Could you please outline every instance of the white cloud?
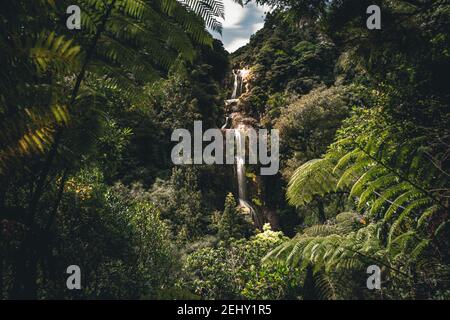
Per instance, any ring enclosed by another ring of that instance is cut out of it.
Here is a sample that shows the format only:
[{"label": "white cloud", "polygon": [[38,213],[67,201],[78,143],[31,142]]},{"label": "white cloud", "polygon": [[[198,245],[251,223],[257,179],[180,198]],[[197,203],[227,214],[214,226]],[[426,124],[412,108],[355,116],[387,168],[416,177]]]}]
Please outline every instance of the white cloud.
[{"label": "white cloud", "polygon": [[253,33],[254,33],[263,28],[264,24],[264,22],[260,22],[262,23],[257,23],[253,25]]},{"label": "white cloud", "polygon": [[265,6],[256,6],[253,2],[243,7],[231,0],[224,0],[225,12],[225,19],[221,20],[223,28],[221,37],[218,33],[213,36],[223,41],[226,50],[232,52],[243,46],[249,42],[250,36],[263,27],[264,23],[265,12],[269,11],[269,7]]},{"label": "white cloud", "polygon": [[239,28],[241,22],[245,18],[246,14],[245,10],[238,4],[231,0],[224,0],[225,12],[225,19],[221,19],[222,25],[224,29],[228,29]]},{"label": "white cloud", "polygon": [[249,38],[237,38],[228,43],[225,47],[227,51],[232,52],[236,51],[236,50],[245,45],[249,42]]}]

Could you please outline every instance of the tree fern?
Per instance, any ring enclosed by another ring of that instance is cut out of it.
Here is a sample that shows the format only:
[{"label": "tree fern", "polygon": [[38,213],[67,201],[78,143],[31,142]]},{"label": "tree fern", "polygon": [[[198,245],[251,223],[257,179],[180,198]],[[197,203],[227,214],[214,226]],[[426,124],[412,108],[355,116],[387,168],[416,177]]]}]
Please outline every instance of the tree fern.
[{"label": "tree fern", "polygon": [[342,286],[336,283],[336,281],[331,274],[323,272],[319,272],[314,275],[314,282],[317,294],[320,299],[327,300],[337,300],[339,297],[339,291],[341,291]]},{"label": "tree fern", "polygon": [[[79,96],[90,105],[86,98],[91,96],[91,101],[98,99],[96,90],[89,86],[89,78],[99,78],[131,99],[142,97],[141,86],[162,76],[178,57],[192,62],[195,55],[194,45],[212,45],[212,38],[205,28],[205,24],[216,31],[222,27],[216,18],[224,16],[222,1],[212,0],[179,2],[175,0],[148,1],[144,0],[81,0],[77,2],[83,12],[81,30],[75,33],[65,29],[65,12],[70,2],[45,0],[35,1],[18,0],[4,5],[0,10],[0,17],[16,17],[2,19],[0,23],[2,38],[0,45],[0,57],[8,67],[0,70],[1,105],[0,110],[0,125],[5,131],[0,137],[0,172],[5,169],[9,160],[31,152],[45,153],[53,142],[54,129],[66,124]],[[40,114],[39,118],[29,116],[29,113]],[[28,19],[30,13],[35,15],[35,19]]]},{"label": "tree fern", "polygon": [[315,195],[322,195],[336,190],[336,177],[332,171],[332,163],[327,159],[314,159],[304,164],[295,171],[289,183],[287,192],[287,196],[289,203],[296,206],[300,206],[312,200]]},{"label": "tree fern", "polygon": [[383,117],[376,108],[366,113],[376,115],[377,122],[372,124],[373,115],[360,118],[361,123],[357,129],[348,130],[344,127],[323,159],[315,159],[299,167],[291,178],[287,193],[288,198],[293,205],[300,206],[312,201],[313,196],[322,196],[340,189],[349,190],[349,198],[355,200],[357,210],[362,217],[359,223],[348,223],[346,228],[341,227],[346,220],[345,215],[323,225],[307,228],[290,241],[281,245],[268,255],[267,259],[284,259],[288,263],[300,265],[303,269],[311,265],[315,273],[328,274],[337,270],[362,271],[369,263],[381,265],[390,271],[390,276],[410,278],[409,271],[404,268],[406,260],[421,261],[429,255],[436,243],[442,242],[448,234],[448,204],[443,194],[434,190],[448,190],[448,181],[430,159],[430,153],[439,154],[446,151],[429,148],[431,136],[418,135],[410,136],[415,132],[414,128],[399,129],[383,121]]},{"label": "tree fern", "polygon": [[[356,213],[342,213],[336,217],[335,222],[328,225],[318,225],[307,228],[290,241],[283,244],[268,254],[265,259],[286,259],[287,263],[294,265],[300,264],[304,269],[312,262],[315,270],[328,269],[335,267],[339,268],[342,263],[350,257],[340,260],[345,255],[345,250],[340,250],[341,244],[349,237],[356,238],[358,234],[354,231],[363,226],[359,220],[360,218]],[[353,257],[354,253],[350,251],[350,255]]]},{"label": "tree fern", "polygon": [[[299,168],[291,178],[287,194],[289,199],[297,199],[297,202],[291,200],[292,204],[300,205],[312,200],[311,195],[324,195],[324,190],[332,192],[339,188],[350,188],[350,197],[355,197],[357,201],[357,209],[363,213],[370,213],[370,217],[381,217],[397,228],[410,216],[415,225],[422,212],[433,206],[440,206],[444,210],[443,202],[439,200],[439,196],[430,191],[432,181],[436,171],[430,164],[424,152],[425,148],[417,147],[416,144],[427,140],[423,137],[411,139],[408,143],[402,142],[401,148],[394,148],[397,142],[402,139],[402,136],[397,137],[395,132],[390,133],[390,127],[352,139],[345,138],[336,142],[322,161],[316,160]],[[331,187],[326,185],[326,189],[316,187],[317,183],[312,177],[321,177],[321,181],[333,181],[339,173],[336,186]],[[423,170],[416,172],[417,161],[422,162],[421,167],[429,168],[427,172],[431,177],[422,177]],[[329,164],[335,162],[333,175],[328,172]],[[328,178],[322,178],[323,173],[328,173]],[[341,152],[347,149],[345,153]]]}]

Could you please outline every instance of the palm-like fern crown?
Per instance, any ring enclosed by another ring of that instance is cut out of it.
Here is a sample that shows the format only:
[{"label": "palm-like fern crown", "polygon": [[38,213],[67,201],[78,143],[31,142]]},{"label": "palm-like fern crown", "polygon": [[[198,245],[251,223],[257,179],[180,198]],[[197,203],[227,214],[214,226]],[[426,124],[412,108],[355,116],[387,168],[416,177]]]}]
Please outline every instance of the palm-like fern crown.
[{"label": "palm-like fern crown", "polygon": [[[223,17],[224,9],[221,0],[187,0],[183,1],[169,0],[77,0],[82,12],[81,31],[69,31],[66,27],[66,8],[73,3],[69,1],[40,0],[36,1],[18,0],[5,3],[0,9],[1,40],[0,45],[0,57],[5,66],[0,69],[0,172],[6,169],[8,162],[27,154],[44,152],[52,142],[55,126],[66,126],[77,104],[100,101],[91,82],[103,78],[103,84],[120,91],[127,97],[140,97],[140,86],[159,78],[177,58],[193,61],[195,54],[194,44],[212,46],[212,38],[204,27],[220,32],[221,25],[217,18]],[[79,85],[84,78],[83,86]]]},{"label": "palm-like fern crown", "polygon": [[[439,243],[448,241],[449,211],[447,198],[449,189],[447,176],[441,172],[446,166],[446,152],[445,143],[436,143],[439,139],[439,133],[421,132],[406,123],[400,125],[387,118],[379,107],[363,111],[358,118],[359,123],[346,123],[337,138],[323,159],[312,160],[299,167],[293,175],[288,185],[287,198],[292,205],[301,206],[317,197],[341,190],[347,191],[350,199],[355,201],[355,208],[361,216],[338,215],[332,224],[316,226],[306,229],[291,241],[284,244],[269,254],[268,258],[282,258],[295,265],[300,263],[303,268],[313,265],[315,272],[325,272],[325,276],[340,269],[361,270],[370,262],[383,263],[389,268],[407,258],[411,261],[432,261],[438,254]],[[347,219],[353,220],[355,224],[343,224]],[[394,273],[397,277],[403,273],[397,269]],[[435,159],[445,159],[441,163]],[[375,124],[372,119],[377,119]]]}]

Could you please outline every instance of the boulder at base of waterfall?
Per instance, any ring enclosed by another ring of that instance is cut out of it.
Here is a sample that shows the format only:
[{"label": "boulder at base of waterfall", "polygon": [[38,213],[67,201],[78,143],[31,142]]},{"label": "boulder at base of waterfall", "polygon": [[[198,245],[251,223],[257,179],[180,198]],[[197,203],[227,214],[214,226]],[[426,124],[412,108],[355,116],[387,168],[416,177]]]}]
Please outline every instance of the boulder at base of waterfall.
[{"label": "boulder at base of waterfall", "polygon": [[226,107],[236,105],[238,103],[239,99],[228,99],[223,102],[225,102],[225,106],[228,106]]},{"label": "boulder at base of waterfall", "polygon": [[239,204],[238,206],[241,212],[246,214],[250,214],[251,212],[250,208],[246,206],[243,204]]}]

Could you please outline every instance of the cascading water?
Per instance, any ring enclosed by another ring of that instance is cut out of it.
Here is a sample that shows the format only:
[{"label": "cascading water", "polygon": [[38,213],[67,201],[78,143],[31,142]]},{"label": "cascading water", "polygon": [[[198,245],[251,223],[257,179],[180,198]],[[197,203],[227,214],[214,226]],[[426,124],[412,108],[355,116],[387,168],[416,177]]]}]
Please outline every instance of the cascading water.
[{"label": "cascading water", "polygon": [[236,73],[233,69],[234,79],[233,90],[232,94],[231,99],[236,99],[236,98],[238,94],[237,90],[238,90],[240,80],[240,71],[239,69]]},{"label": "cascading water", "polygon": [[242,69],[236,70],[233,69],[234,80],[233,85],[233,90],[230,99],[225,100],[225,105],[228,106],[238,102],[239,98],[242,94],[244,90],[244,82],[248,77],[250,74],[250,70],[246,69]]},{"label": "cascading water", "polygon": [[239,199],[245,200],[247,199],[246,195],[245,172],[245,153],[243,152],[245,149],[245,143],[244,139],[245,135],[241,129],[236,129],[235,132],[237,148],[236,162],[237,174],[238,183]]},{"label": "cascading water", "polygon": [[[237,151],[236,156],[236,170],[238,186],[239,200],[239,205],[247,209],[256,225],[259,227],[261,226],[258,216],[255,210],[248,200],[247,193],[245,162],[245,136],[245,127],[241,127],[234,130],[236,142],[236,147]],[[249,70],[245,69],[233,71],[234,78],[233,89],[231,99],[225,101],[226,106],[227,105],[238,101],[243,92],[243,85],[245,78],[249,75]],[[223,128],[227,128],[227,124],[225,124]]]},{"label": "cascading water", "polygon": [[242,94],[242,87],[243,81],[242,74],[242,70],[236,70],[238,71],[233,70],[234,80],[233,86],[233,90],[231,95],[231,99],[225,100],[225,105],[229,105],[238,101],[238,97]]},{"label": "cascading water", "polygon": [[244,83],[243,79],[244,73],[241,69],[239,72],[239,94],[242,94],[243,92],[243,81]]},{"label": "cascading water", "polygon": [[253,221],[259,226],[260,224],[255,210],[252,205],[248,202],[247,193],[246,183],[245,160],[245,131],[242,129],[235,129],[236,145],[237,149],[236,158],[236,166],[238,185],[239,200],[239,204],[243,207],[247,208],[252,217]]}]

